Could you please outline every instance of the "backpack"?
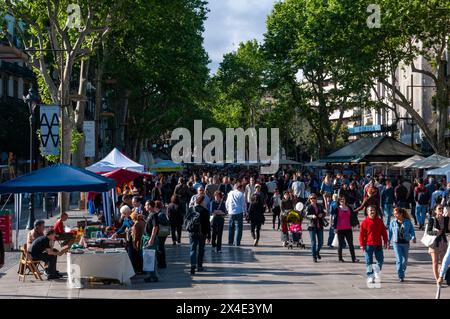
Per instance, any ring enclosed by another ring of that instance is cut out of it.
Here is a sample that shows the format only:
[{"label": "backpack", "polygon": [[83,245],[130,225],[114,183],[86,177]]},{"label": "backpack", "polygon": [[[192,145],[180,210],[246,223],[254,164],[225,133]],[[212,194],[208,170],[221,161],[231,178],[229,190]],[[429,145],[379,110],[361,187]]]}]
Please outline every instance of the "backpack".
[{"label": "backpack", "polygon": [[192,234],[199,234],[201,233],[201,229],[200,214],[193,208],[191,208],[188,214],[185,219],[185,225],[186,231],[187,231]]},{"label": "backpack", "polygon": [[418,193],[417,200],[418,198],[418,204],[422,205],[426,205],[429,204],[429,195],[427,190],[420,190]]},{"label": "backpack", "polygon": [[159,227],[158,237],[167,237],[170,233],[170,223],[167,216],[164,212],[160,212],[158,215],[158,219]]}]

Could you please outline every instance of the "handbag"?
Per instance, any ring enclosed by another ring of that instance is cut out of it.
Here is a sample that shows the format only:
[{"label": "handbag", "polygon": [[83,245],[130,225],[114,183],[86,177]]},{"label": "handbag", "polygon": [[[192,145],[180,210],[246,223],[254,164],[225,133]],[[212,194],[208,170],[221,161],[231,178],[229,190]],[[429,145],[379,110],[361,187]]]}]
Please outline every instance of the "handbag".
[{"label": "handbag", "polygon": [[334,234],[334,236],[331,246],[336,248],[339,247],[339,242],[338,235],[336,234]]},{"label": "handbag", "polygon": [[[438,236],[436,235],[429,235],[426,230],[425,230],[424,234],[421,240],[422,243],[427,247],[433,247],[435,241]],[[438,230],[434,228],[433,228],[433,230]]]},{"label": "handbag", "polygon": [[159,228],[158,237],[166,237],[170,235],[170,230],[171,232],[170,226],[160,225]]},{"label": "handbag", "polygon": [[156,251],[153,249],[143,249],[143,271],[147,272],[151,272],[155,271],[155,259]]}]

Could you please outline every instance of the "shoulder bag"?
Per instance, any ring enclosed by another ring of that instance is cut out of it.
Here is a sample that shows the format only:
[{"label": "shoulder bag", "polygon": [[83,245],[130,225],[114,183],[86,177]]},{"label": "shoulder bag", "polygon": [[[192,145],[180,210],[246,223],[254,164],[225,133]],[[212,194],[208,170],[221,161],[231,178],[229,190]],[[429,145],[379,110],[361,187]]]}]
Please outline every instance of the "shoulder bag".
[{"label": "shoulder bag", "polygon": [[[427,231],[428,225],[426,225],[423,237],[422,237],[421,241],[426,247],[430,247],[433,248],[435,241],[438,236],[436,235],[429,235]],[[437,231],[439,230],[434,227],[433,226],[433,231]]]}]

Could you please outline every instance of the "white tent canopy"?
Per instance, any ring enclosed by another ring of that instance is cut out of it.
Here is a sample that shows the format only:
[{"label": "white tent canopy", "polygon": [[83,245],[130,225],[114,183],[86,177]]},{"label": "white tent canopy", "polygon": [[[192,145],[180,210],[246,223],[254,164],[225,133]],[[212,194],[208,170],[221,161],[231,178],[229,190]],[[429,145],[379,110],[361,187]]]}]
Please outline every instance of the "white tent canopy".
[{"label": "white tent canopy", "polygon": [[446,176],[446,179],[448,183],[450,180],[450,164],[448,164],[442,167],[427,171],[427,175],[442,175]]},{"label": "white tent canopy", "polygon": [[447,164],[450,164],[450,159],[439,155],[438,154],[434,154],[410,166],[411,168],[415,168],[424,169],[441,167]]},{"label": "white tent canopy", "polygon": [[400,168],[409,168],[416,163],[425,159],[425,157],[419,155],[415,155],[405,160],[394,165],[393,166],[393,167]]},{"label": "white tent canopy", "polygon": [[130,159],[122,153],[115,147],[107,156],[100,161],[86,168],[88,170],[97,173],[101,173],[110,172],[120,168],[136,170],[136,171],[143,172],[144,170],[144,165],[137,163]]}]

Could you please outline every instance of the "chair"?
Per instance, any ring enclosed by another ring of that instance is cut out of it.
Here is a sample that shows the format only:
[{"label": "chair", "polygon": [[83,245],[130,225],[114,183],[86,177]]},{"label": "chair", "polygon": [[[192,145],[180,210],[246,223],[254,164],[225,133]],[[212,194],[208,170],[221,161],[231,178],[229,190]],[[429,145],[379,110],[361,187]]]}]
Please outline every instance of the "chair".
[{"label": "chair", "polygon": [[43,265],[42,265],[40,261],[33,261],[28,251],[27,250],[27,246],[26,244],[21,247],[21,254],[19,262],[19,269],[18,273],[19,281],[21,281],[25,282],[26,276],[32,274],[33,274],[35,278],[40,280],[43,281],[42,277],[41,272],[39,269],[45,270]]}]

